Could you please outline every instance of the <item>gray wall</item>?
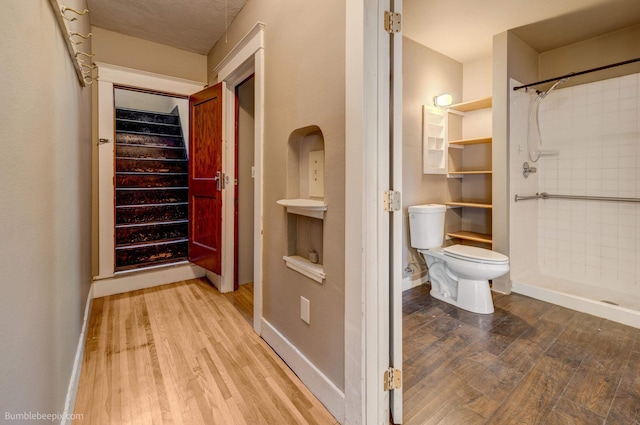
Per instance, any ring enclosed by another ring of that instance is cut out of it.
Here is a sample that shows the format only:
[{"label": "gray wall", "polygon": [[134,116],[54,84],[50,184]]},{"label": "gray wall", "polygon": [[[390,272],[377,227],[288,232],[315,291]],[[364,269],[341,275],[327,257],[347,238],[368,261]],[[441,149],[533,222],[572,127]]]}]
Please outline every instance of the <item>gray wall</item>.
[{"label": "gray wall", "polygon": [[[2,82],[0,139],[3,151],[0,155],[0,310],[0,414],[25,412],[62,413],[80,334],[85,305],[90,285],[90,222],[91,142],[90,138],[91,88],[81,88],[49,1],[4,1],[0,21],[3,33],[0,43],[3,59],[0,76]],[[81,10],[86,5],[84,1],[71,1],[64,4]]]},{"label": "gray wall", "polygon": [[414,271],[414,278],[426,270],[415,249],[410,247],[408,214],[407,210],[408,206],[430,203],[443,203],[461,195],[461,179],[447,179],[446,175],[423,174],[422,143],[422,112],[424,104],[433,104],[432,97],[444,93],[453,94],[453,103],[462,102],[463,65],[458,62],[404,36],[403,41],[403,200],[404,221],[403,252],[403,269],[410,263]]},{"label": "gray wall", "polygon": [[253,253],[254,245],[253,241],[254,233],[253,228],[254,212],[254,180],[251,175],[251,168],[254,164],[254,123],[255,81],[253,78],[240,86],[238,92],[239,111],[238,122],[238,169],[237,174],[238,186],[238,277],[240,285],[253,282],[253,263],[254,257]]},{"label": "gray wall", "polygon": [[[263,317],[299,350],[340,389],[344,389],[344,335],[345,251],[344,247],[345,157],[345,3],[337,0],[318,2],[289,2],[281,0],[249,0],[227,31],[229,40],[220,40],[208,55],[209,85],[218,79],[213,70],[258,21],[265,23],[265,62],[264,193],[263,218],[264,222],[263,279]],[[323,134],[325,150],[325,201],[328,207],[323,225],[323,259],[326,281],[320,284],[286,267],[282,257],[288,253],[287,214],[275,201],[288,197],[287,177],[290,135],[296,130],[316,125]],[[309,326],[300,319],[300,296],[310,299],[311,322]]]}]

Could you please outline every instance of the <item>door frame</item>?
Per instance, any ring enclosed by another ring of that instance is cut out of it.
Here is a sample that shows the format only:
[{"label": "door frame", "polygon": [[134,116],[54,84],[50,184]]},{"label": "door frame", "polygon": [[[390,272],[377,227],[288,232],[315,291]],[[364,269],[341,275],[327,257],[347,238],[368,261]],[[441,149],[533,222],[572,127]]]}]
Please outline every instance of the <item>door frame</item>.
[{"label": "door frame", "polygon": [[182,96],[188,96],[203,89],[206,83],[162,75],[101,62],[97,62],[99,79],[93,86],[95,112],[93,116],[94,128],[94,153],[92,201],[93,214],[92,246],[95,250],[92,259],[93,281],[97,284],[94,296],[103,296],[192,278],[204,275],[203,271],[197,266],[186,263],[180,266],[168,269],[163,266],[130,272],[114,273],[115,257],[115,233],[114,218],[115,204],[114,195],[115,191],[114,178],[115,174],[114,159],[115,149],[114,86],[123,86]]},{"label": "door frame", "polygon": [[[390,393],[383,390],[383,374],[390,365],[391,333],[391,289],[396,290],[395,281],[401,282],[401,276],[396,276],[397,265],[392,262],[390,250],[392,244],[394,253],[401,252],[401,244],[389,234],[390,225],[396,230],[401,223],[402,212],[385,213],[383,209],[384,191],[401,187],[402,156],[394,158],[394,177],[391,181],[390,144],[390,126],[393,125],[394,155],[398,155],[401,144],[401,108],[395,109],[390,118],[390,36],[384,29],[384,10],[391,10],[391,0],[346,0],[346,46],[345,136],[346,140],[345,255],[345,324],[345,423],[389,424],[390,415]],[[394,80],[394,102],[401,101],[401,80]],[[399,58],[402,51],[396,50],[402,39],[401,34],[394,40],[395,60]],[[395,12],[401,12],[402,2],[397,0],[393,4]]]},{"label": "door frame", "polygon": [[254,289],[253,326],[256,333],[261,334],[262,308],[262,298],[263,202],[263,156],[264,134],[264,35],[265,23],[257,22],[254,26],[212,72],[217,75],[217,82],[223,82],[223,171],[229,178],[229,185],[223,196],[222,261],[222,274],[219,278],[219,288],[221,292],[232,292],[234,287],[235,238],[234,199],[235,188],[233,182],[235,171],[235,88],[253,74],[255,79],[254,156],[255,175],[254,188]]}]

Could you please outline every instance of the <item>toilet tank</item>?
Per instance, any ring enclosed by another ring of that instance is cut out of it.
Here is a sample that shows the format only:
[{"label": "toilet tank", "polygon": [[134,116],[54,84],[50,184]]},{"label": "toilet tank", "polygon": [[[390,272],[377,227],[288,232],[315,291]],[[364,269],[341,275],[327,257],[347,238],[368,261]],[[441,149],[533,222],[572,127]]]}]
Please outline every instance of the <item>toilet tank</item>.
[{"label": "toilet tank", "polygon": [[437,204],[428,204],[426,205],[412,206],[408,208],[410,232],[411,246],[417,249],[431,249],[441,247],[444,239],[444,223],[446,206]]}]

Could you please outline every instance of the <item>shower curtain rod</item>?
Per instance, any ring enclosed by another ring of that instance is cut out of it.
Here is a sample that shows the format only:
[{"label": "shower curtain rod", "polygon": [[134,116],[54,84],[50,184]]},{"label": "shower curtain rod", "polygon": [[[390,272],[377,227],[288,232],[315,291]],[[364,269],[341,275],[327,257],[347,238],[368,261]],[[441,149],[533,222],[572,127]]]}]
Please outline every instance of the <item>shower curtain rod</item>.
[{"label": "shower curtain rod", "polygon": [[558,77],[548,79],[524,85],[514,87],[513,90],[516,91],[520,89],[526,88],[567,78],[581,75],[597,71],[599,71],[615,67],[629,64],[640,61],[640,58],[636,58],[625,61],[607,65],[582,71],[571,73]]},{"label": "shower curtain rod", "polygon": [[515,195],[514,200],[515,202],[527,200],[540,199],[562,199],[585,200],[607,201],[620,202],[625,202],[640,203],[640,198],[632,198],[612,197],[590,196],[562,195],[555,195],[549,194],[545,192],[541,192],[534,195],[527,196]]}]

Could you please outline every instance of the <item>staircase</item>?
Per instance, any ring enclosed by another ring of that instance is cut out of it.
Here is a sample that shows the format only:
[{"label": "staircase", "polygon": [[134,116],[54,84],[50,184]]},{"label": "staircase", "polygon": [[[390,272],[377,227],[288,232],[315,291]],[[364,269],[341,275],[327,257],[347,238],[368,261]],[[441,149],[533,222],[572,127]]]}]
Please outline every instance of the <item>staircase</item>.
[{"label": "staircase", "polygon": [[188,188],[187,157],[178,115],[141,111],[116,107],[116,152],[115,271],[122,271],[187,260],[188,232]]}]

